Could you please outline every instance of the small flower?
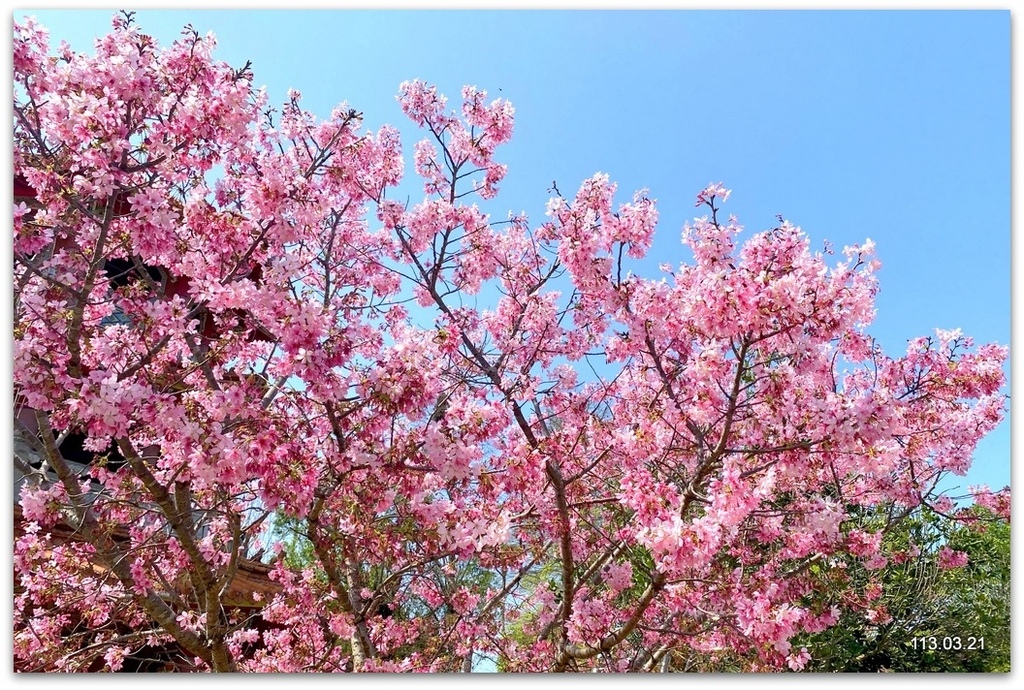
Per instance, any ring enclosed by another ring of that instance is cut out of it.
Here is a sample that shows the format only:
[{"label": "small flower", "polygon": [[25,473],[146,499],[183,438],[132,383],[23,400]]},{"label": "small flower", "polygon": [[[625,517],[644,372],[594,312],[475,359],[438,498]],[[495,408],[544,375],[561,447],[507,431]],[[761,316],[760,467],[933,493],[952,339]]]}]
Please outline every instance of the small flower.
[{"label": "small flower", "polygon": [[725,189],[722,182],[716,183],[711,183],[703,190],[698,194],[695,206],[707,205],[711,206],[716,197],[722,202],[726,201],[731,194],[731,190]]},{"label": "small flower", "polygon": [[787,665],[794,671],[801,671],[806,665],[810,658],[810,655],[806,647],[802,647],[800,652],[796,654],[790,654],[787,658]]},{"label": "small flower", "polygon": [[964,552],[956,551],[944,546],[939,551],[937,555],[937,564],[942,569],[953,569],[966,566],[969,560],[968,555]]}]

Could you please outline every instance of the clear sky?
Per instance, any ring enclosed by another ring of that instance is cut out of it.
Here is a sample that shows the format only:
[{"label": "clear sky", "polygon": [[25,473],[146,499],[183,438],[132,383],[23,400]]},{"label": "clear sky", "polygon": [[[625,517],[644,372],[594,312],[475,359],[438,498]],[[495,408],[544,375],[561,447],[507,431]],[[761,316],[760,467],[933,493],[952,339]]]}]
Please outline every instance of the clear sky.
[{"label": "clear sky", "polygon": [[[690,259],[679,241],[681,225],[695,213],[693,198],[709,182],[723,181],[734,192],[727,206],[752,233],[773,226],[778,213],[804,228],[816,247],[875,240],[882,265],[876,322],[871,329],[889,355],[902,354],[908,339],[942,328],[960,328],[978,342],[1010,342],[1010,12],[1004,11],[769,12],[765,11],[257,11],[143,10],[136,15],[142,29],[167,45],[186,23],[219,36],[218,57],[238,67],[251,59],[257,85],[267,84],[273,104],[281,104],[289,86],[301,90],[305,106],[323,117],[341,100],[364,112],[367,128],[390,122],[403,130],[407,153],[419,136],[396,105],[398,83],[415,77],[435,84],[457,104],[460,86],[470,83],[514,102],[517,134],[496,158],[510,166],[500,196],[486,209],[496,216],[523,209],[539,223],[552,181],[567,195],[598,170],[617,181],[623,202],[643,186],[657,199],[662,219],[645,274],[655,276],[657,264]],[[89,50],[94,37],[108,30],[111,11],[24,10],[50,29],[53,49],[64,38],[77,50]],[[978,448],[974,469],[960,485],[987,483],[998,489],[1010,482],[1010,425],[1008,420]]]}]

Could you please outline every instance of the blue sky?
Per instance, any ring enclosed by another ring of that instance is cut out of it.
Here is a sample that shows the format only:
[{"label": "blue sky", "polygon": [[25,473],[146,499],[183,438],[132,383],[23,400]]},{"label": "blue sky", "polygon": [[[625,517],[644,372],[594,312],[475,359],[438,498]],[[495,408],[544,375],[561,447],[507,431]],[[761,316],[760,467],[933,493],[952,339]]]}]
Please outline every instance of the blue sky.
[{"label": "blue sky", "polygon": [[[363,112],[369,129],[391,122],[404,131],[407,153],[418,136],[393,99],[402,80],[418,78],[434,83],[456,103],[462,84],[473,84],[512,101],[517,110],[515,138],[497,156],[510,167],[500,195],[487,209],[495,215],[524,210],[539,222],[553,180],[566,195],[598,170],[616,180],[623,202],[643,186],[658,200],[661,222],[645,273],[653,277],[660,262],[678,263],[689,258],[679,242],[680,227],[694,214],[693,196],[711,180],[735,190],[726,208],[752,232],[771,227],[780,213],[806,230],[817,248],[826,240],[838,247],[872,238],[882,264],[876,321],[871,331],[890,355],[901,354],[908,339],[940,328],[960,328],[979,342],[1010,342],[1010,13],[1006,11],[769,12],[763,11],[573,11],[255,11],[143,10],[136,17],[142,29],[168,44],[186,23],[219,36],[218,58],[239,66],[252,59],[256,84],[267,84],[273,104],[282,102],[289,86],[301,90],[306,107],[323,116],[342,100]],[[107,31],[112,11],[25,10],[50,29],[53,48],[64,38],[77,50],[89,50],[94,37]],[[974,469],[960,485],[986,483],[998,488],[1010,482],[1010,425],[1008,420],[978,448]]]}]

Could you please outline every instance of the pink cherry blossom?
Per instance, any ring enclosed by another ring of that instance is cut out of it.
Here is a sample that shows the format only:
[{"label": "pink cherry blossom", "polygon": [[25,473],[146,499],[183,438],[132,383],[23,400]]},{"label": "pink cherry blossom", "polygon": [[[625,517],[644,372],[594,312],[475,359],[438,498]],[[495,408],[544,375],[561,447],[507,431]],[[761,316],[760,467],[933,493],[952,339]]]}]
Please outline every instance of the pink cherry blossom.
[{"label": "pink cherry blossom", "polygon": [[954,550],[944,546],[940,548],[937,554],[937,562],[939,567],[943,569],[952,569],[964,567],[968,564],[968,555],[963,552]]},{"label": "pink cherry blossom", "polygon": [[[459,672],[485,655],[513,671],[652,671],[685,654],[729,655],[747,670],[803,670],[815,651],[797,647],[798,635],[826,630],[850,610],[880,625],[889,620],[877,582],[857,587],[843,570],[852,558],[870,571],[914,556],[914,545],[897,550],[857,516],[938,511],[969,520],[934,487],[969,470],[973,449],[1005,415],[1004,345],[975,343],[955,329],[912,339],[904,353],[885,354],[870,335],[881,278],[872,240],[848,247],[838,256],[814,251],[807,232],[788,221],[755,233],[721,211],[732,192],[716,182],[697,193],[698,216],[683,224],[681,256],[664,258],[661,276],[645,276],[643,260],[659,227],[658,203],[645,189],[626,196],[604,172],[552,193],[538,222],[515,210],[546,199],[504,201],[502,152],[524,112],[469,85],[454,108],[435,86],[415,79],[399,86],[398,103],[418,136],[407,171],[398,128],[370,122],[346,102],[317,118],[293,90],[275,113],[251,71],[215,60],[216,39],[187,28],[176,42],[162,46],[122,13],[89,55],[61,46],[53,58],[45,31],[32,20],[14,26],[14,435],[17,490],[13,653],[16,670],[130,670],[143,649],[171,648],[182,670],[264,672]],[[1008,521],[1010,492],[977,488],[974,502]],[[940,567],[964,567],[967,555],[942,547]],[[835,592],[822,586],[821,571],[835,575]]]}]

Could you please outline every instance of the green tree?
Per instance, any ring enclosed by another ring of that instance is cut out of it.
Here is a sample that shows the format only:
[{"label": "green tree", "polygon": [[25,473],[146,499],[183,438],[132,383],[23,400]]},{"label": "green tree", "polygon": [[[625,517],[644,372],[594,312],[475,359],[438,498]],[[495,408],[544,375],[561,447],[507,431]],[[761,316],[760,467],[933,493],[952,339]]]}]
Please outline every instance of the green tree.
[{"label": "green tree", "polygon": [[[885,544],[890,554],[906,553],[914,543],[921,553],[900,563],[898,557],[879,570],[869,571],[850,558],[845,564],[844,577],[852,579],[857,589],[869,595],[880,590],[880,594],[859,613],[848,611],[829,630],[804,636],[794,644],[806,646],[813,656],[807,670],[842,672],[1009,672],[1010,666],[1010,526],[983,508],[973,507],[965,513],[974,522],[968,523],[932,512],[912,518],[908,529],[887,535]],[[969,561],[965,567],[944,569],[939,566],[939,551],[944,548],[967,553]],[[822,569],[823,581],[836,575]],[[880,619],[874,612],[884,611]]]}]

